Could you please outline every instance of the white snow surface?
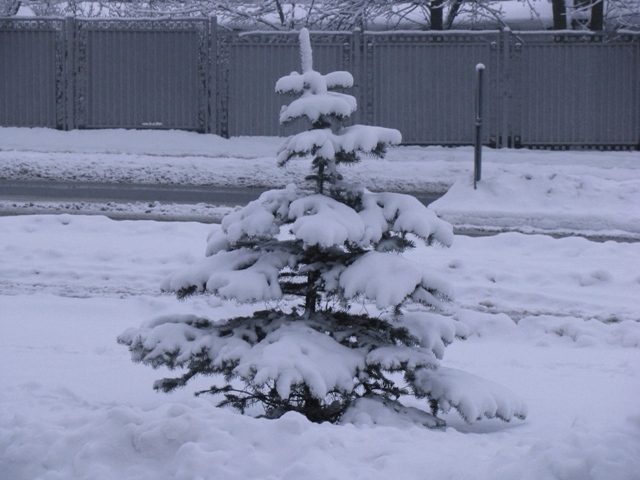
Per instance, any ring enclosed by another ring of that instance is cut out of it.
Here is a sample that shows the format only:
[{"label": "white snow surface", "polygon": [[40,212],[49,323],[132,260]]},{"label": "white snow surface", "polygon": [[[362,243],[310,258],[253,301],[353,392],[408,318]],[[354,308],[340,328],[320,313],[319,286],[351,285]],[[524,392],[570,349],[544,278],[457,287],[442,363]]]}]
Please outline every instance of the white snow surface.
[{"label": "white snow surface", "polygon": [[[423,345],[443,356],[451,377],[462,371],[499,383],[529,405],[526,421],[487,419],[468,425],[454,412],[443,415],[448,427],[429,429],[415,424],[434,424],[423,401],[404,399],[405,415],[399,416],[374,402],[364,400],[344,425],[313,424],[293,412],[274,422],[212,407],[216,399],[192,396],[193,391],[210,387],[208,379],[169,395],[153,392],[153,381],[168,373],[132,363],[127,349],[115,343],[120,332],[162,315],[183,314],[220,318],[245,314],[265,305],[241,305],[205,296],[181,302],[159,290],[163,277],[197,261],[205,254],[207,233],[219,239],[221,226],[195,222],[115,221],[100,215],[52,215],[0,216],[0,479],[349,479],[428,478],[483,479],[639,479],[640,462],[640,242],[594,242],[575,233],[638,239],[640,156],[637,152],[564,152],[485,149],[483,177],[474,192],[471,182],[472,148],[402,147],[392,150],[387,160],[367,160],[344,171],[347,180],[360,181],[370,190],[452,190],[432,207],[457,227],[515,230],[484,238],[456,235],[450,248],[419,246],[405,256],[425,266],[433,277],[454,286],[453,301],[445,310],[467,328],[453,332],[442,326],[444,338],[468,336],[449,345]],[[293,161],[285,172],[276,168],[275,150],[282,139],[230,139],[182,132],[74,131],[0,128],[3,179],[64,179],[129,182],[283,186],[305,174],[309,163]],[[506,414],[523,408],[516,399],[491,405],[494,390],[483,390],[485,405],[455,405],[459,393],[453,388],[438,393],[451,406],[473,416],[475,407]],[[317,388],[350,380],[338,376],[318,379]],[[6,214],[26,207],[3,201]],[[540,233],[567,233],[571,238],[554,238]],[[376,308],[363,302],[362,310]]]},{"label": "white snow surface", "polygon": [[[159,292],[158,284],[168,273],[202,258],[207,231],[221,227],[194,223],[110,220],[102,216],[39,215],[0,217],[0,477],[18,480],[40,478],[86,479],[195,478],[255,479],[274,478],[425,478],[425,471],[434,478],[527,479],[636,479],[640,470],[640,415],[637,399],[640,394],[640,276],[640,245],[509,233],[481,238],[457,236],[451,248],[419,247],[410,255],[459,287],[452,314],[467,326],[469,339],[452,343],[445,351],[445,365],[497,382],[528,402],[528,419],[509,422],[486,419],[468,426],[454,412],[444,416],[449,427],[433,431],[365,404],[346,426],[314,425],[295,413],[274,421],[255,419],[212,407],[213,398],[193,398],[191,392],[208,387],[206,379],[169,396],[152,392],[153,381],[167,373],[131,363],[127,349],[115,343],[116,336],[147,319],[173,313],[224,318],[254,309],[202,296],[184,303]],[[426,410],[423,401],[410,401],[405,406]],[[515,404],[497,405],[495,410],[519,407]],[[339,378],[318,380],[319,389],[325,381],[347,381]],[[597,319],[604,313],[613,323]],[[455,402],[456,391],[445,393]]]}]

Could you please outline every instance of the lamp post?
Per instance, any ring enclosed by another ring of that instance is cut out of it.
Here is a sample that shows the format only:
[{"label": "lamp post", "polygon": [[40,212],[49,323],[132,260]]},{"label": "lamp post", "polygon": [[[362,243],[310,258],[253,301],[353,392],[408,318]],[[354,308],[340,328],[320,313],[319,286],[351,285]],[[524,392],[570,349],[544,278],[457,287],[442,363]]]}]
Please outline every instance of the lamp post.
[{"label": "lamp post", "polygon": [[481,178],[482,146],[482,121],[483,99],[483,74],[486,67],[481,63],[476,65],[477,78],[476,85],[476,108],[475,131],[474,154],[474,189],[477,189],[477,183]]}]

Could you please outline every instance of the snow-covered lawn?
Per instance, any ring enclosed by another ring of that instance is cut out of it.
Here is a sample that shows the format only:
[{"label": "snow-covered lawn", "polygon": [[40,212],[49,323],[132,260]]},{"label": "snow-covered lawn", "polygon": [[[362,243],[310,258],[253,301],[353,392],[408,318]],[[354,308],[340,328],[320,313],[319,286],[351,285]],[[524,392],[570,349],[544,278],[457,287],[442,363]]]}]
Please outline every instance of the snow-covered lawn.
[{"label": "snow-covered lawn", "polygon": [[[56,478],[129,479],[198,478],[223,479],[302,478],[316,479],[389,478],[570,478],[633,479],[640,473],[640,307],[640,243],[596,243],[577,238],[559,239],[510,233],[484,238],[459,237],[451,249],[418,249],[411,255],[458,285],[456,316],[471,328],[471,338],[448,347],[446,364],[501,383],[518,393],[529,405],[528,419],[507,424],[492,419],[466,426],[455,413],[446,417],[450,427],[434,431],[402,424],[370,425],[366,418],[354,426],[315,425],[294,413],[276,421],[252,419],[212,407],[212,399],[191,397],[195,387],[169,396],[152,392],[151,385],[162,373],[131,363],[127,349],[116,344],[115,337],[125,329],[157,315],[178,312],[225,317],[236,305],[199,299],[182,303],[159,293],[156,287],[165,274],[202,256],[208,226],[200,224],[109,220],[101,216],[13,216],[0,219],[0,251],[2,255],[0,294],[0,479]],[[520,320],[517,326],[504,311]],[[607,324],[591,317],[616,321]]]},{"label": "snow-covered lawn", "polygon": [[[445,353],[445,364],[497,382],[516,392],[530,407],[525,421],[484,420],[468,426],[454,413],[445,416],[449,427],[433,431],[382,417],[375,426],[365,414],[349,425],[312,424],[296,413],[271,422],[212,407],[212,398],[191,396],[206,381],[170,395],[155,393],[150,386],[164,373],[131,362],[128,350],[115,341],[124,330],[165,313],[189,313],[222,318],[255,308],[201,297],[184,302],[158,292],[165,275],[202,257],[208,231],[219,226],[191,222],[115,221],[102,216],[59,215],[0,216],[0,479],[277,479],[640,479],[640,243],[604,242],[509,232],[490,237],[457,236],[451,249],[419,248],[407,254],[453,284],[457,292],[449,312],[469,327],[470,339],[453,343]],[[470,185],[471,149],[401,147],[392,151],[388,160],[364,162],[347,172],[373,189],[407,191],[455,187],[433,207],[458,225],[538,232],[575,232],[637,239],[640,232],[640,154],[636,152],[575,152],[485,151],[485,171],[477,192]],[[274,165],[278,139],[224,139],[181,132],[56,132],[44,130],[0,129],[2,178],[84,179],[238,185],[254,181],[265,186],[282,186],[306,170],[304,161],[280,172]]]}]

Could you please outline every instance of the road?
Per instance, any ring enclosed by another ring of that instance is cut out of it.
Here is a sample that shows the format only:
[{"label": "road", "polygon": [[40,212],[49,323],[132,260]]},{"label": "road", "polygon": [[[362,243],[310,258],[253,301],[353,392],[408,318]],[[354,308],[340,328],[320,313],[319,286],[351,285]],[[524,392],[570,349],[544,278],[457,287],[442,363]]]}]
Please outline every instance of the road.
[{"label": "road", "polygon": [[[119,203],[142,202],[151,202],[189,204],[205,203],[216,205],[243,205],[257,198],[267,188],[233,188],[214,186],[171,185],[146,184],[98,183],[64,182],[52,181],[18,181],[0,180],[0,201],[16,201],[71,202],[78,201],[94,203],[113,202]],[[441,194],[433,194],[411,193],[426,205],[439,198]]]},{"label": "road", "polygon": [[[244,205],[257,198],[267,188],[233,188],[214,186],[102,183],[61,182],[57,181],[16,181],[0,180],[0,202],[62,202],[112,203],[157,202],[164,204],[176,204],[195,205],[201,203],[220,206],[231,206]],[[105,214],[115,219],[151,219],[167,221],[201,221],[217,223],[222,217],[210,214],[204,219],[200,216],[178,216],[174,218],[163,215],[156,216],[147,213],[141,214],[127,212],[121,213],[110,212]],[[456,227],[454,233],[470,236],[496,235],[502,230],[493,231],[480,228]],[[636,237],[597,235],[581,235],[590,240],[600,242],[612,240],[624,242],[638,242]],[[442,194],[407,192],[418,198],[423,204],[427,205],[439,198]],[[22,214],[20,210],[13,208],[6,211],[0,210],[0,216]],[[566,233],[548,233],[552,236],[561,237],[572,235]]]}]

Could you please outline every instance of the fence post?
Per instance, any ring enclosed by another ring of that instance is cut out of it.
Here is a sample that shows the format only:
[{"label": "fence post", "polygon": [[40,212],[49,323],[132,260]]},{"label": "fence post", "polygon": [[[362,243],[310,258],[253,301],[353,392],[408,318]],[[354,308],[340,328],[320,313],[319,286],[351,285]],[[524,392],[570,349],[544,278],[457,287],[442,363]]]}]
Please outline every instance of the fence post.
[{"label": "fence post", "polygon": [[365,89],[362,87],[365,73],[362,64],[361,54],[362,42],[362,37],[360,28],[356,28],[353,33],[351,45],[352,71],[354,78],[354,93],[357,100],[358,109],[356,110],[354,120],[358,123],[364,123],[363,109],[365,105],[363,93]]},{"label": "fence post", "polygon": [[65,31],[64,62],[63,68],[64,74],[64,99],[65,122],[63,127],[66,131],[75,129],[75,78],[76,74],[75,69],[75,18],[72,16],[66,16],[64,25]]},{"label": "fence post", "polygon": [[483,99],[483,75],[485,67],[482,63],[476,65],[477,76],[476,93],[476,110],[475,133],[474,164],[474,189],[476,189],[477,182],[481,180],[482,133],[482,121]]},{"label": "fence post", "polygon": [[512,147],[512,142],[510,130],[510,123],[509,114],[511,107],[511,89],[510,80],[511,74],[510,53],[511,31],[507,26],[501,33],[501,40],[502,58],[500,62],[501,67],[499,71],[499,76],[498,83],[500,90],[500,98],[498,102],[501,115],[501,122],[498,141],[499,148]]},{"label": "fence post", "polygon": [[219,134],[218,121],[217,100],[218,96],[217,67],[217,16],[211,16],[209,20],[208,37],[209,35],[209,48],[207,61],[208,63],[208,82],[207,91],[208,103],[207,110],[206,127],[205,132],[210,133]]}]

